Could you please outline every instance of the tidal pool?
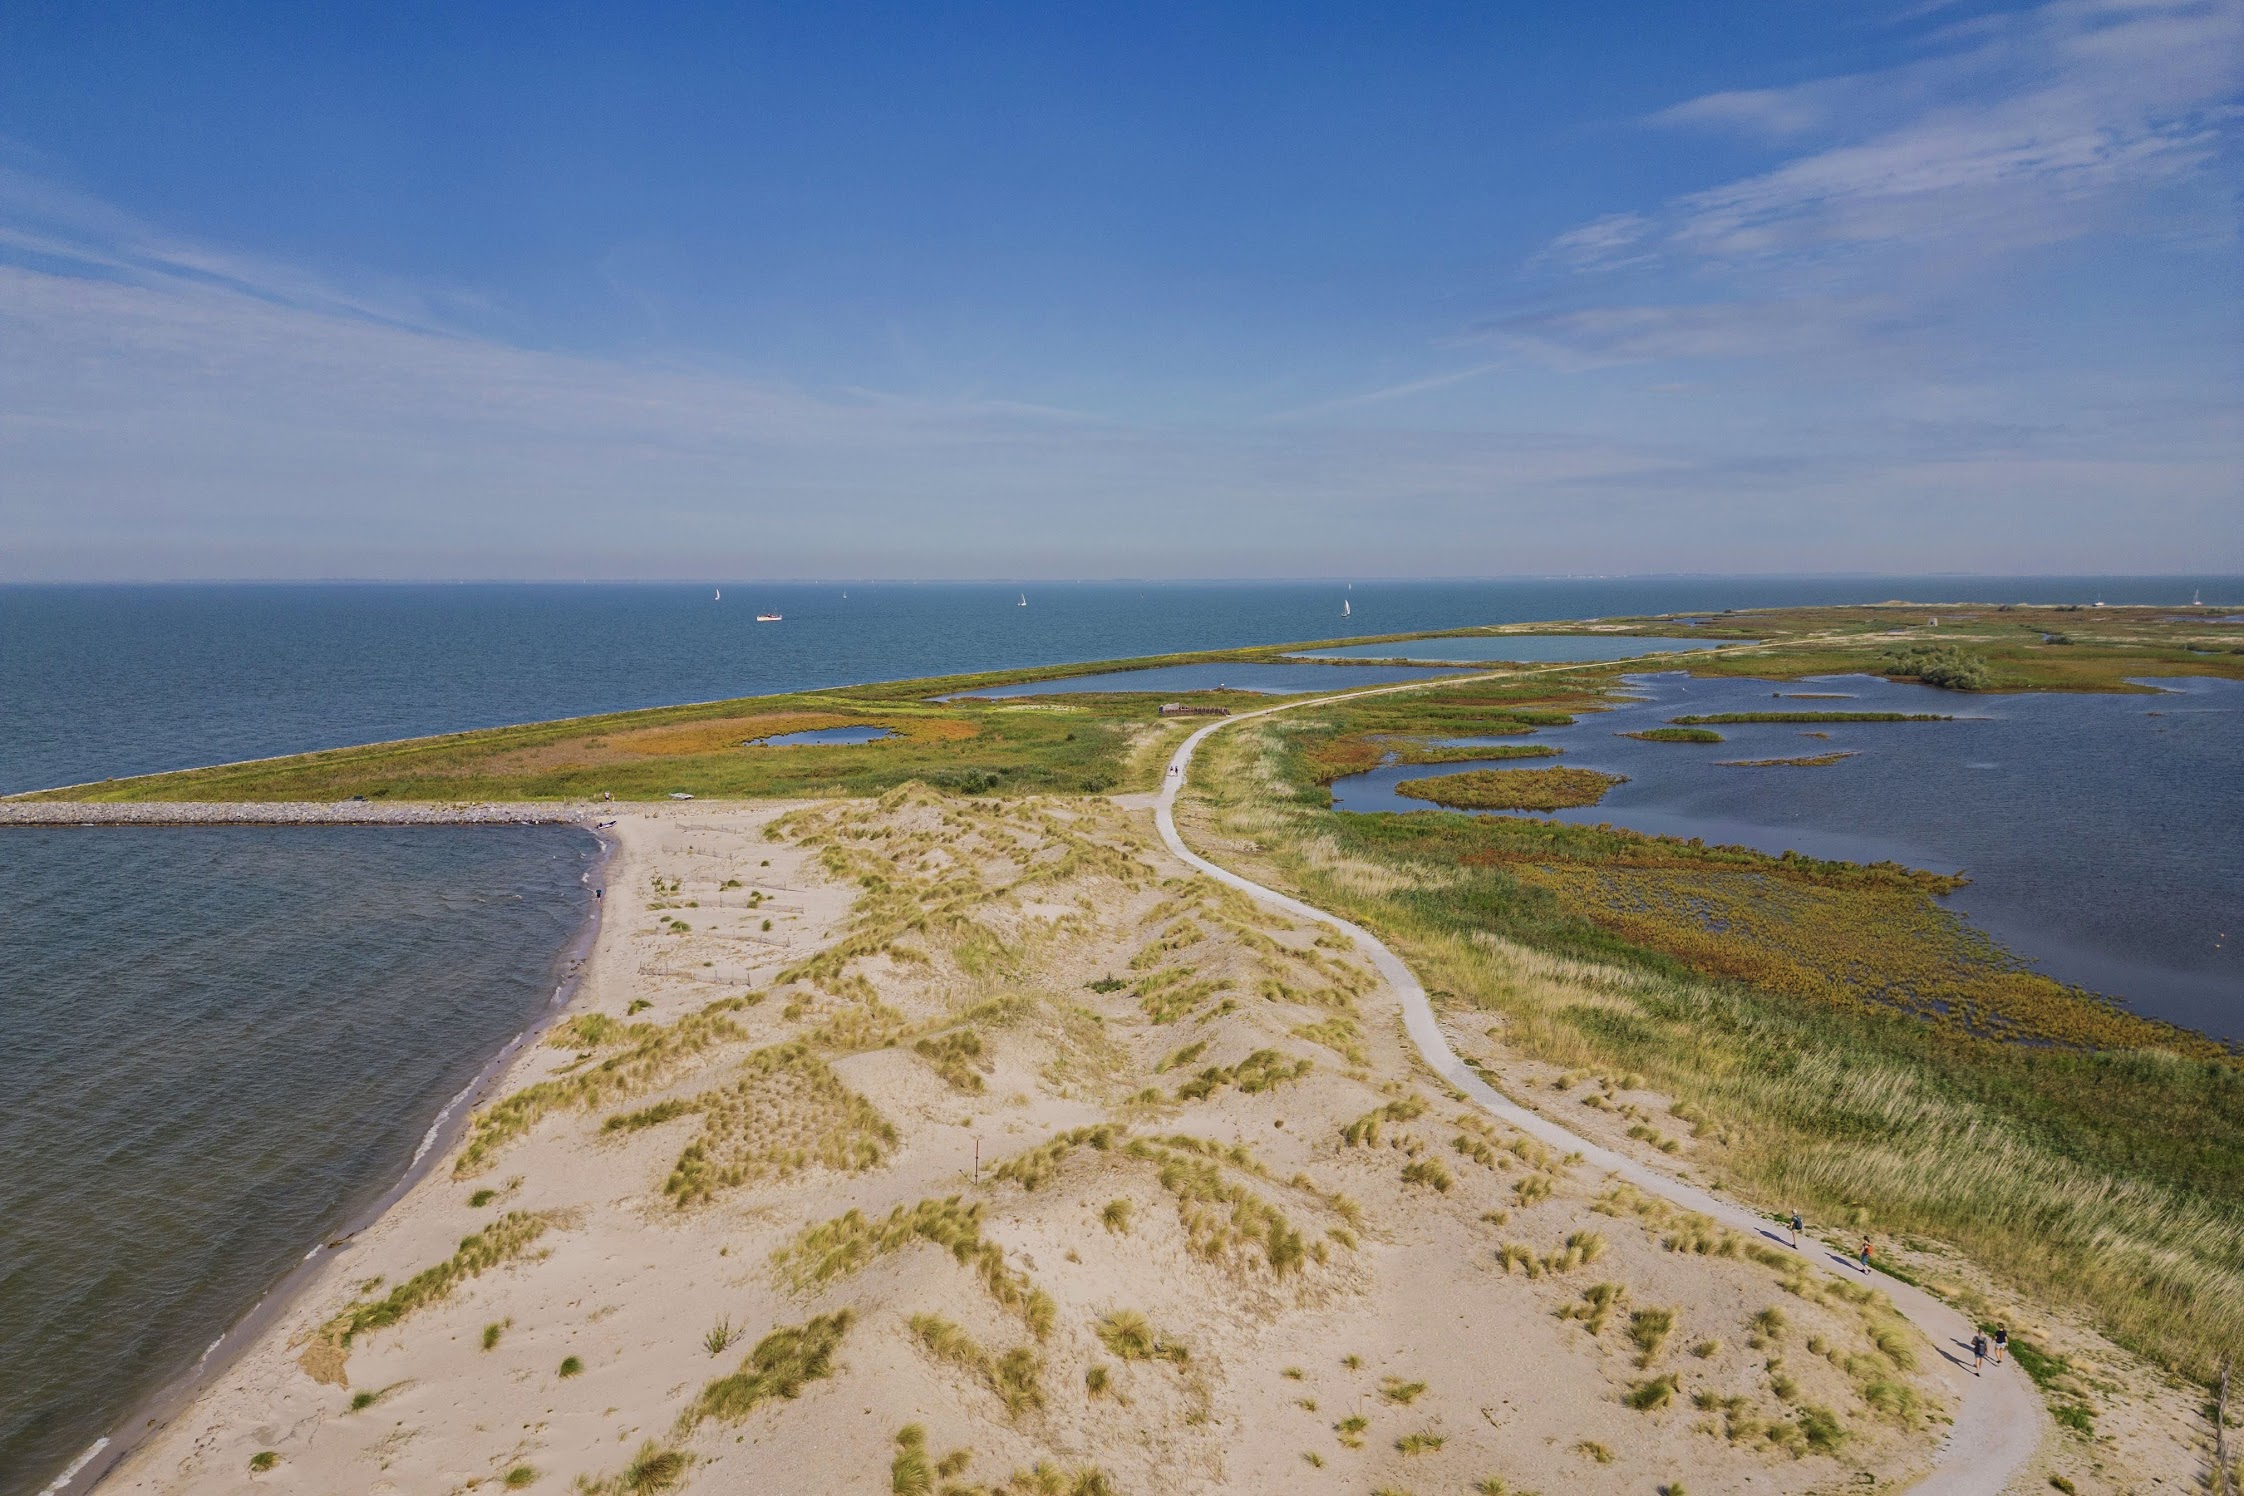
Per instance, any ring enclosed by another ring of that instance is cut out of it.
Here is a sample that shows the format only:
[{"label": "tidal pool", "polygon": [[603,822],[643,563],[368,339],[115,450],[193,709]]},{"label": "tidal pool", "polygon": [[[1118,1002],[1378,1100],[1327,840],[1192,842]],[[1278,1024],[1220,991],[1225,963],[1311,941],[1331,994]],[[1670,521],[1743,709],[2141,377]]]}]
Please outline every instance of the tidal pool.
[{"label": "tidal pool", "polygon": [[861,745],[897,736],[891,728],[875,725],[861,725],[802,730],[749,741],[752,746],[776,747],[821,744],[830,745]]}]

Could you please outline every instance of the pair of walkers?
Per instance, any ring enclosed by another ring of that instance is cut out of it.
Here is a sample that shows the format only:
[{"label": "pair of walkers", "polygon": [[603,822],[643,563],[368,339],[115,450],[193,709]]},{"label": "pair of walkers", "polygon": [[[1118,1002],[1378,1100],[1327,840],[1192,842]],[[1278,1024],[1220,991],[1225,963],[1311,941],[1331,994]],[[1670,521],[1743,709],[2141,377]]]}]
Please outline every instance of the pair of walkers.
[{"label": "pair of walkers", "polygon": [[[1864,1237],[1856,1255],[1860,1270],[1867,1275],[1871,1268],[1874,1247],[1869,1238]],[[1803,1217],[1796,1209],[1790,1215],[1788,1226],[1791,1246],[1797,1251],[1801,1234],[1805,1229]]]},{"label": "pair of walkers", "polygon": [[[1988,1334],[1983,1331],[1974,1335],[1971,1346],[1975,1358],[1974,1375],[1979,1374],[1989,1355],[1990,1343]],[[2008,1340],[2007,1327],[1997,1325],[1992,1332],[1992,1355],[1996,1364],[2002,1364]]]}]

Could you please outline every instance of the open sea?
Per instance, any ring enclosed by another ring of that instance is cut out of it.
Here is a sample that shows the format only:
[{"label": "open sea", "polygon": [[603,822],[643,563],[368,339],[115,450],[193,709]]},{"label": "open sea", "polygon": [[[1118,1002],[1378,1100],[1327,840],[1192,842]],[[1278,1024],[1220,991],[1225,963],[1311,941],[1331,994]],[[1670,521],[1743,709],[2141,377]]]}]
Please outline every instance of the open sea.
[{"label": "open sea", "polygon": [[[558,827],[0,829],[0,1026],[0,1496],[34,1496],[159,1389],[175,1383],[317,1243],[353,1224],[396,1186],[446,1104],[551,1003],[569,943],[586,921],[598,848],[587,833]],[[1501,622],[1889,599],[2149,603],[2244,600],[2244,578],[2032,579],[1846,577],[1341,583],[748,584],[664,585],[0,586],[0,793],[404,736],[806,687]],[[2148,734],[2107,772],[2206,773],[2234,763],[2242,725],[2225,698],[2184,728],[2205,751],[2161,760]],[[1876,845],[1890,831],[1822,770],[1713,770],[1720,775],[1796,775],[1825,799],[1795,817],[1807,834]],[[2147,937],[2107,879],[2096,919],[2065,926],[2074,962],[2119,956]],[[2152,838],[2046,774],[2017,813],[2081,822],[2085,835]],[[1679,791],[1675,805],[1635,804],[1635,813],[1758,826],[1748,808]],[[2219,867],[2179,885],[2243,939],[2233,879]],[[2232,965],[2212,963],[2211,1012],[2238,1012]],[[2032,876],[2063,883],[2085,868],[2043,857]],[[1958,754],[1955,777],[1996,771]]]}]

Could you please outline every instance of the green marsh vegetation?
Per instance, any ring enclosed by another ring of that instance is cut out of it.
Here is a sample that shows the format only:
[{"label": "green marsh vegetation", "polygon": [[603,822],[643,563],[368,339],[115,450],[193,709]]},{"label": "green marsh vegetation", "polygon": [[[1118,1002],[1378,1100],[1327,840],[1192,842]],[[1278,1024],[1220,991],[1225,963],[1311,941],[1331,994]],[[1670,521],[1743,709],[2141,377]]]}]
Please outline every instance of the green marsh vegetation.
[{"label": "green marsh vegetation", "polygon": [[1890,677],[1917,680],[1926,685],[1952,690],[1981,691],[1991,689],[1995,683],[1995,676],[1984,658],[1953,645],[1921,644],[1888,653],[1882,659],[1880,669]]},{"label": "green marsh vegetation", "polygon": [[[1238,726],[1209,740],[1185,810],[1234,847],[1251,841],[1254,875],[1367,925],[1392,942],[1443,1005],[1500,1019],[1507,1045],[1558,1066],[1636,1072],[1686,1113],[1723,1178],[1764,1199],[1800,1202],[1810,1217],[1946,1239],[1999,1277],[2045,1302],[2084,1312],[2119,1343],[2199,1378],[2244,1334],[2244,1069],[2224,1046],[2060,987],[1969,930],[1933,902],[1948,880],[1893,865],[1861,866],[1664,840],[1608,828],[1432,813],[1362,816],[1330,812],[1320,750],[1352,724],[1324,709]],[[1731,1410],[1755,1438],[1809,1440],[1799,1417],[1774,1423]],[[1541,1253],[1521,1249],[1512,1265],[1542,1269]]]},{"label": "green marsh vegetation", "polygon": [[1395,786],[1395,793],[1456,809],[1498,809],[1551,810],[1597,804],[1614,785],[1625,782],[1625,777],[1585,769],[1557,768],[1534,770],[1476,770],[1463,773],[1402,781]]},{"label": "green marsh vegetation", "polygon": [[1622,735],[1644,741],[1678,743],[1718,743],[1726,741],[1721,733],[1703,727],[1680,726],[1663,726]]}]

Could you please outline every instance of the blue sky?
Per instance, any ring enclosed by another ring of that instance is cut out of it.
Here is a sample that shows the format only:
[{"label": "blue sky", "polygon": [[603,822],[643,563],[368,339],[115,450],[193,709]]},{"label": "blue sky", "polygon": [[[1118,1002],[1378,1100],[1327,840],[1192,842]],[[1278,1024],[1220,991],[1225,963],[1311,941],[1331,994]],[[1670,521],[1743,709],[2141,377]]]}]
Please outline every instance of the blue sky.
[{"label": "blue sky", "polygon": [[1645,6],[13,6],[0,11],[0,577],[1483,575],[1639,571],[2244,571],[2244,279],[2238,239],[2244,0]]}]

